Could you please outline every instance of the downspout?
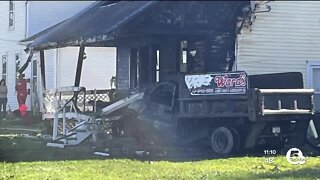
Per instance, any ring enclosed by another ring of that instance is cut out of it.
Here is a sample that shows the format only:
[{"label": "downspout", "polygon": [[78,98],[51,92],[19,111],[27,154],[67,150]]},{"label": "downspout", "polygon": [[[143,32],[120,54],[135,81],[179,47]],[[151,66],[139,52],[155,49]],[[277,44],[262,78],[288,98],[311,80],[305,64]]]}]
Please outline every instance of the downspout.
[{"label": "downspout", "polygon": [[28,2],[30,1],[27,0],[25,3],[25,33],[24,38],[27,38],[28,32],[27,33],[28,29],[28,14],[29,16],[28,11]]}]

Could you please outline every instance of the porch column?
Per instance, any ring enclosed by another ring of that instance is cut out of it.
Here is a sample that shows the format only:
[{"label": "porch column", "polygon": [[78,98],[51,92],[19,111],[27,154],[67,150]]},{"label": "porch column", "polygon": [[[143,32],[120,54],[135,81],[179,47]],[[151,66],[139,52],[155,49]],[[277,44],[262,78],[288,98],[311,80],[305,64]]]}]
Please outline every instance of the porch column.
[{"label": "porch column", "polygon": [[160,49],[160,64],[159,62],[160,68],[160,76],[159,78],[160,82],[168,80],[170,77],[178,72],[178,67],[179,62],[178,53],[178,48],[177,41],[173,40],[169,40],[161,44]]},{"label": "porch column", "polygon": [[84,56],[84,52],[85,48],[84,46],[80,46],[78,58],[77,67],[76,73],[74,86],[77,87],[79,87],[80,83],[81,75],[82,68]]},{"label": "porch column", "polygon": [[118,46],[117,49],[117,59],[116,64],[117,92],[117,99],[120,99],[129,95],[130,83],[130,48],[128,47],[122,46]]},{"label": "porch column", "polygon": [[157,57],[157,49],[155,47],[151,46],[149,48],[149,66],[148,70],[149,68],[148,82],[152,83],[156,82],[156,73]]},{"label": "porch column", "polygon": [[44,50],[40,50],[40,65],[41,75],[42,85],[44,89],[46,89],[46,85],[45,70],[45,65],[44,54]]},{"label": "porch column", "polygon": [[149,48],[146,46],[141,46],[139,49],[138,57],[139,75],[138,74],[139,78],[138,80],[139,84],[138,83],[139,88],[143,87],[145,84],[146,83],[148,82],[150,69],[149,64]]},{"label": "porch column", "polygon": [[137,72],[138,74],[137,67],[137,50],[135,48],[131,48],[130,55],[130,63],[129,61],[130,69],[130,88],[133,89],[137,87],[138,80],[137,77]]}]

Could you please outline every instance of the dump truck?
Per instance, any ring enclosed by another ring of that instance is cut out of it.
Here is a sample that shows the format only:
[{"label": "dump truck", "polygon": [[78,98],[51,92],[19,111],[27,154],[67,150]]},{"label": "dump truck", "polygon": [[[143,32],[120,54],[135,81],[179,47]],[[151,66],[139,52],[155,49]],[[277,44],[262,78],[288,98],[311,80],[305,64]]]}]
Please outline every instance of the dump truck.
[{"label": "dump truck", "polygon": [[131,104],[129,108],[135,111],[138,119],[144,128],[158,135],[164,141],[179,144],[184,144],[193,143],[199,141],[207,142],[211,147],[213,153],[219,155],[229,155],[240,151],[244,149],[250,149],[258,147],[264,147],[268,150],[282,148],[286,144],[290,144],[298,146],[304,145],[306,141],[306,136],[310,121],[314,118],[313,97],[314,89],[303,89],[303,81],[302,74],[298,72],[257,75],[248,76],[246,72],[240,71],[234,72],[227,72],[184,74],[180,74],[169,80],[158,83],[151,88],[147,88],[142,99]]}]

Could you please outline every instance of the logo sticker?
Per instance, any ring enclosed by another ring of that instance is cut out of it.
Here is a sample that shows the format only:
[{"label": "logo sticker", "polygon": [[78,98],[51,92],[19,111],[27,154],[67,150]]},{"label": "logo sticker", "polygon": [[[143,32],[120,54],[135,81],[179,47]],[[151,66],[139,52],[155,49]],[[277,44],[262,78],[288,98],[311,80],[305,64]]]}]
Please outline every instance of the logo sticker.
[{"label": "logo sticker", "polygon": [[303,155],[302,151],[300,149],[296,148],[293,148],[289,149],[286,155],[287,161],[292,164],[295,165],[300,164],[304,164],[306,163],[306,159]]}]

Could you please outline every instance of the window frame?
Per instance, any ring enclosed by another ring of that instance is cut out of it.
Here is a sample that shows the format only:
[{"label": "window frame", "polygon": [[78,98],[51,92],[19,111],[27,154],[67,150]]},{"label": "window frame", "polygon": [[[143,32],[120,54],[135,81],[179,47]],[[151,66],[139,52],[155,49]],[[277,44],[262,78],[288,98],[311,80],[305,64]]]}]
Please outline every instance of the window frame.
[{"label": "window frame", "polygon": [[[1,64],[2,62],[1,69],[1,79],[5,79],[6,83],[7,82],[8,76],[8,54],[2,54],[1,59]],[[5,66],[4,65],[4,56],[6,60],[6,62]],[[5,73],[4,72],[4,67],[5,67]]]},{"label": "window frame", "polygon": [[[307,62],[307,71],[306,76],[307,82],[306,84],[308,88],[313,88],[313,71],[315,68],[319,68],[320,70],[320,61],[318,62],[313,62],[311,63]],[[320,91],[316,91],[313,93],[317,94],[320,94]]]},{"label": "window frame", "polygon": [[[9,30],[13,30],[15,26],[15,12],[14,14],[15,10],[15,5],[13,0],[9,0],[8,16],[8,26]],[[10,15],[12,14],[12,26],[11,23],[11,18],[10,18],[11,16]]]},{"label": "window frame", "polygon": [[[21,61],[21,53],[15,53],[15,76],[16,84],[18,80],[19,70],[20,69],[22,64]],[[19,57],[19,68],[17,68],[17,54]]]}]

